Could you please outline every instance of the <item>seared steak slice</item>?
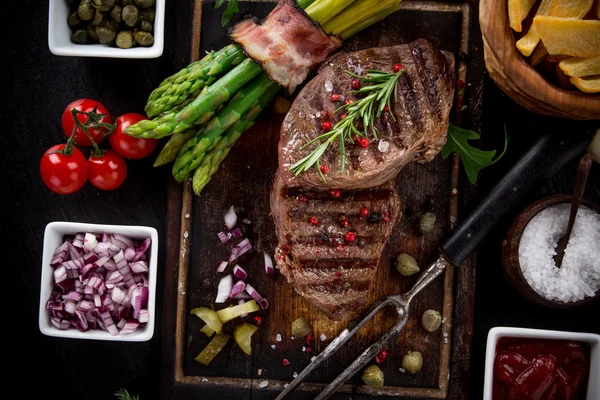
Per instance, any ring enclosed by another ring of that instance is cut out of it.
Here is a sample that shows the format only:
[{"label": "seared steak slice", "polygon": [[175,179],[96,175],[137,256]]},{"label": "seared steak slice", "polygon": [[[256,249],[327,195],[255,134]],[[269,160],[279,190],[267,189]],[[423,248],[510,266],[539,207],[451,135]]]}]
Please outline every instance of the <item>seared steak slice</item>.
[{"label": "seared steak slice", "polygon": [[[326,61],[319,70],[318,75],[309,82],[297,96],[282,125],[279,147],[279,170],[286,185],[322,188],[362,188],[379,186],[394,178],[402,167],[412,161],[426,162],[434,158],[445,144],[450,112],[454,94],[454,57],[450,53],[436,50],[432,44],[422,38],[410,43],[391,47],[376,48],[350,53],[338,53]],[[341,172],[339,140],[334,141],[322,157],[321,164],[327,165],[329,169],[324,183],[315,167],[295,177],[289,170],[290,166],[309,154],[319,143],[312,144],[303,150],[305,144],[323,133],[321,126],[326,117],[333,125],[340,120],[341,111],[329,117],[318,116],[321,111],[329,112],[338,109],[343,103],[331,101],[332,92],[351,98],[351,76],[343,71],[364,72],[370,69],[392,72],[396,63],[402,64],[406,72],[398,81],[397,100],[392,107],[396,121],[386,114],[376,121],[377,138],[366,149],[348,142],[345,146],[346,160],[345,172]]]},{"label": "seared steak slice", "polygon": [[[309,303],[321,310],[331,318],[338,320],[355,315],[365,304],[370,283],[374,278],[381,254],[389,236],[401,215],[401,202],[391,182],[375,188],[355,190],[342,190],[338,197],[329,190],[286,187],[278,172],[271,193],[271,208],[279,244],[275,256],[277,267],[295,289]],[[352,242],[345,236],[349,232],[354,232],[356,236]],[[368,212],[367,216],[361,216],[359,211],[365,207]],[[311,222],[311,216],[317,219]]]}]

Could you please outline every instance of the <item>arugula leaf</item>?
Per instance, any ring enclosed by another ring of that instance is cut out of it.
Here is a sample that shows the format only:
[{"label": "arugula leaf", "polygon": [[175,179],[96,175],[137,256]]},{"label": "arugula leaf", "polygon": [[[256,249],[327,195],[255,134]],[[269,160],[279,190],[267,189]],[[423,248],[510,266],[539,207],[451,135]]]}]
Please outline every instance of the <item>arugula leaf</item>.
[{"label": "arugula leaf", "polygon": [[[235,13],[239,12],[238,0],[228,0],[228,5],[222,16],[221,22],[221,26],[224,27],[230,22],[232,18]],[[217,9],[224,4],[225,0],[217,0],[215,3],[215,9]]]},{"label": "arugula leaf", "polygon": [[122,389],[121,387],[115,394],[116,397],[120,400],[139,400],[139,396],[135,396],[130,394],[126,389]]},{"label": "arugula leaf", "polygon": [[494,159],[497,150],[488,151],[484,151],[471,146],[468,142],[470,140],[476,140],[480,138],[480,135],[473,131],[464,129],[454,125],[450,124],[448,128],[447,141],[442,150],[441,154],[443,159],[446,159],[450,154],[454,152],[458,153],[462,161],[468,178],[471,183],[475,184],[480,170],[497,162],[505,154],[509,140],[506,130],[506,126],[504,127],[505,133],[505,140],[504,149],[500,155]]}]

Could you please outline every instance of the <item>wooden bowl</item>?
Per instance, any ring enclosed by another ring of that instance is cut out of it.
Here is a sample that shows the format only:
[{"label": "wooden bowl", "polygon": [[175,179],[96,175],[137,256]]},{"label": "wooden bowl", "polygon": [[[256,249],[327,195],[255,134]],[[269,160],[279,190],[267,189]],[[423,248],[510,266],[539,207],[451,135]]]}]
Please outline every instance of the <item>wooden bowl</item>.
[{"label": "wooden bowl", "polygon": [[567,90],[557,87],[548,81],[528,63],[516,47],[516,41],[512,30],[509,26],[507,8],[507,0],[480,0],[479,19],[483,38],[485,63],[490,76],[505,93],[520,105],[533,112],[558,117],[577,120],[589,120],[600,119],[600,94],[588,94],[575,90]]},{"label": "wooden bowl", "polygon": [[[520,213],[509,229],[505,238],[502,244],[502,264],[506,278],[516,291],[529,300],[536,303],[549,307],[559,309],[572,309],[587,305],[600,298],[600,291],[596,292],[595,296],[586,298],[579,301],[566,303],[550,300],[537,293],[528,283],[523,275],[519,262],[519,258],[518,254],[521,237],[528,223],[541,211],[548,207],[563,203],[570,203],[572,196],[566,195],[554,195],[542,199],[532,204]],[[600,206],[589,201],[583,200],[581,204],[600,213]]]}]

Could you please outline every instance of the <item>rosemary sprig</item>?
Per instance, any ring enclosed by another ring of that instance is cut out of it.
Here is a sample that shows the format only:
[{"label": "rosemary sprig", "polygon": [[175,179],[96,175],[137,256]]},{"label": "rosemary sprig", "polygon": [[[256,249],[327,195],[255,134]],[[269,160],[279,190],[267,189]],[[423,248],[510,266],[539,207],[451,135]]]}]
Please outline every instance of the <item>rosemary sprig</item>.
[{"label": "rosemary sprig", "polygon": [[[392,111],[392,99],[397,102],[397,82],[404,72],[404,68],[399,68],[398,72],[391,73],[375,70],[368,70],[366,76],[360,76],[348,71],[344,71],[362,82],[365,86],[351,92],[360,95],[367,95],[352,103],[342,105],[334,112],[346,111],[347,116],[337,122],[331,130],[306,143],[302,148],[303,149],[317,142],[321,142],[313,151],[290,167],[290,171],[296,176],[307,171],[316,164],[322,179],[326,183],[325,177],[320,169],[320,159],[332,142],[339,138],[341,169],[343,173],[346,164],[345,145],[346,141],[351,142],[352,135],[369,138],[369,133],[377,140],[377,134],[374,126],[376,118],[380,118],[387,106],[391,118],[396,121]],[[356,126],[362,124],[362,131]]]}]

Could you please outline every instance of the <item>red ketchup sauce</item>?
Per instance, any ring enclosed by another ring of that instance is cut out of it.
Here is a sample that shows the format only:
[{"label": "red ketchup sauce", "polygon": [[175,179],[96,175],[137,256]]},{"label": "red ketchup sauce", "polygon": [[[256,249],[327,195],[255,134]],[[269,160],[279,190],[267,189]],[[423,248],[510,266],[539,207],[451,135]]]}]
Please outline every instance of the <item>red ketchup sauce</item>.
[{"label": "red ketchup sauce", "polygon": [[590,351],[588,343],[562,340],[529,339],[517,338],[501,338],[497,343],[494,363],[493,378],[493,400],[580,400],[585,399],[589,368]]}]

